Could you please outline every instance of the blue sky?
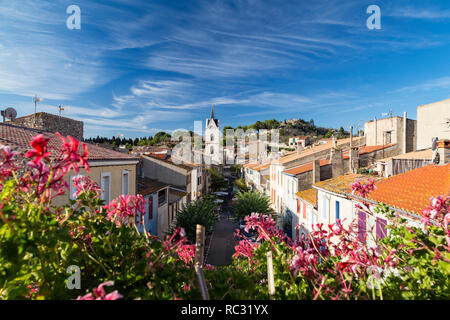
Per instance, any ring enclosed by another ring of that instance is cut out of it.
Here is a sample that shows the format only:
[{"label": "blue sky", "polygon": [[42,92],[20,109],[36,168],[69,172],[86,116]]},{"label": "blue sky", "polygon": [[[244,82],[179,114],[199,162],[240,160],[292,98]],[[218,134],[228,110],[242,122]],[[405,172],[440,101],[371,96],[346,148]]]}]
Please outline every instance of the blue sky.
[{"label": "blue sky", "polygon": [[[407,110],[409,117],[416,119],[416,106],[450,98],[450,4],[448,0],[418,1],[321,1],[268,1],[245,0],[235,1],[148,1],[140,0],[86,1],[26,1],[0,0],[0,107],[16,107],[20,116],[34,112],[32,97],[36,94],[44,98],[37,110],[56,113],[59,103],[66,107],[63,115],[85,121],[85,137],[123,135],[130,137],[153,135],[157,131],[181,128],[193,130],[194,120],[205,120],[213,103],[222,126],[251,124],[257,120],[298,118],[313,119],[317,125],[334,127],[356,125],[390,110],[399,115]],[[81,8],[81,30],[69,30],[66,26],[66,8],[74,3]],[[368,30],[366,8],[373,3],[381,8],[381,30]]]}]

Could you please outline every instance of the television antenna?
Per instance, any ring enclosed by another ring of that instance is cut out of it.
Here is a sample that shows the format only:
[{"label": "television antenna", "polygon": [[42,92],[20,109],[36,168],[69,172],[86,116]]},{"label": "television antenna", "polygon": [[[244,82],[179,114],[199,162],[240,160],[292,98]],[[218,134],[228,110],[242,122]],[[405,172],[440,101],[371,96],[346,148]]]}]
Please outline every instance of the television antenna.
[{"label": "television antenna", "polygon": [[59,117],[61,117],[62,110],[63,112],[65,110],[63,106],[61,104],[57,107],[59,112]]},{"label": "television antenna", "polygon": [[35,105],[35,110],[34,114],[36,115],[37,109],[37,104],[38,102],[42,102],[43,100],[42,98],[37,96],[36,94],[33,98],[33,101]]},{"label": "television antenna", "polygon": [[392,109],[390,109],[388,113],[382,113],[381,116],[387,116],[392,117]]},{"label": "television antenna", "polygon": [[3,122],[5,122],[5,118],[6,118],[10,120],[14,120],[17,116],[17,111],[13,108],[9,107],[4,110],[1,110],[1,115],[3,118]]}]

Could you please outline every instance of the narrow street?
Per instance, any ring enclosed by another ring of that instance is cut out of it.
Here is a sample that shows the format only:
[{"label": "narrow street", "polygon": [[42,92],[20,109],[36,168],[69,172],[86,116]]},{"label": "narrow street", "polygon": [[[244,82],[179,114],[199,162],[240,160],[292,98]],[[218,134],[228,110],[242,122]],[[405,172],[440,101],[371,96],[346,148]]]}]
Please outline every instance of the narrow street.
[{"label": "narrow street", "polygon": [[211,238],[211,241],[207,257],[205,262],[212,265],[224,265],[232,263],[232,256],[235,250],[234,248],[236,244],[234,238],[234,232],[239,227],[232,217],[231,205],[232,199],[233,181],[229,170],[224,170],[224,176],[229,179],[228,196],[224,198],[224,203],[222,203],[219,221],[216,225]]}]

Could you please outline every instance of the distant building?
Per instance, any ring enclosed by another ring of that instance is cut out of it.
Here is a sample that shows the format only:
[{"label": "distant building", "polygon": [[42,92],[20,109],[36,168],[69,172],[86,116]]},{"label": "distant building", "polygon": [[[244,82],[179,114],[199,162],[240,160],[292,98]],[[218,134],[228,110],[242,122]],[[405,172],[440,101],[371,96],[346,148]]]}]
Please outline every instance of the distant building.
[{"label": "distant building", "polygon": [[142,195],[146,201],[146,211],[144,217],[144,223],[139,225],[140,230],[143,231],[143,228],[151,234],[157,236],[162,240],[170,232],[175,223],[176,213],[186,202],[186,197],[187,193],[172,187],[168,184],[155,180],[143,177],[138,177],[138,193]]},{"label": "distant building", "polygon": [[17,118],[8,122],[14,125],[53,133],[59,132],[61,135],[65,136],[69,135],[75,138],[80,141],[83,141],[83,134],[84,126],[83,122],[65,117],[60,116],[44,112],[40,112],[38,113],[29,115]]},{"label": "distant building", "polygon": [[399,150],[398,154],[403,153],[411,152],[416,150],[417,126],[417,121],[412,119],[407,118],[406,111],[403,116],[404,117],[394,116],[378,120],[375,118],[374,120],[366,122],[364,125],[364,134],[366,138],[366,146],[372,146],[393,144],[397,144]]},{"label": "distant building", "polygon": [[187,202],[195,201],[207,192],[207,177],[206,170],[200,165],[185,162],[181,163],[175,163],[169,154],[151,154],[142,156],[140,168],[140,176],[160,181],[174,187],[187,193]]},{"label": "distant building", "polygon": [[211,111],[211,117],[206,119],[205,134],[205,155],[206,155],[205,159],[207,162],[210,158],[211,163],[217,165],[222,164],[223,153],[222,151],[220,137],[220,123],[219,119],[216,119],[214,113],[214,104]]},{"label": "distant building", "polygon": [[292,136],[294,137],[289,137],[289,141],[288,143],[289,147],[293,148],[297,148],[299,145],[303,147],[305,147],[310,144],[309,137],[307,136]]},{"label": "distant building", "polygon": [[431,148],[432,138],[437,137],[439,140],[444,139],[450,139],[450,99],[445,100],[429,104],[418,106],[417,111],[417,150]]}]

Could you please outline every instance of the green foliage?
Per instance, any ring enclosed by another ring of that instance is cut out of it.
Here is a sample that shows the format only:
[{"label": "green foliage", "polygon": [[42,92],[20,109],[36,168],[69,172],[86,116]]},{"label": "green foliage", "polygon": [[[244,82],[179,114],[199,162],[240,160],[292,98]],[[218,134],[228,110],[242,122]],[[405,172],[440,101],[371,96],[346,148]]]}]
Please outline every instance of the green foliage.
[{"label": "green foliage", "polygon": [[[40,205],[36,199],[28,198],[14,190],[15,183],[12,179],[4,185],[0,194],[0,198],[4,205],[1,211],[0,228],[0,299],[73,299],[90,291],[100,283],[109,280],[114,280],[114,288],[128,299],[140,298],[145,299],[173,299],[173,296],[198,299],[200,295],[198,290],[194,288],[187,293],[180,287],[183,282],[190,283],[193,288],[195,276],[193,268],[188,268],[184,262],[179,260],[175,251],[165,251],[162,242],[149,238],[135,229],[133,225],[118,227],[112,222],[105,219],[105,212],[102,208],[103,203],[94,192],[82,193],[77,201],[71,201],[70,205],[57,208]],[[80,266],[81,272],[81,289],[68,290],[66,282],[69,276],[66,269],[72,265]],[[29,286],[36,286],[40,290],[31,294]]]},{"label": "green foliage", "polygon": [[241,173],[242,165],[238,164],[233,164],[232,166],[231,164],[230,170],[232,174],[232,175],[237,176],[239,176]]},{"label": "green foliage", "polygon": [[244,178],[235,179],[233,183],[236,188],[238,188],[239,192],[243,192],[244,193],[249,191],[249,189],[246,184]]},{"label": "green foliage", "polygon": [[233,212],[236,218],[240,220],[254,212],[265,214],[272,214],[274,213],[270,205],[270,199],[265,195],[259,192],[239,192],[237,196],[237,200],[233,208]]},{"label": "green foliage", "polygon": [[176,215],[176,227],[183,227],[186,233],[187,237],[190,241],[195,242],[196,228],[197,224],[203,225],[206,229],[206,233],[210,233],[218,220],[218,212],[217,205],[214,201],[214,197],[205,197],[204,199],[200,199],[183,206],[183,207]]},{"label": "green foliage", "polygon": [[211,183],[210,185],[211,189],[213,192],[218,191],[222,188],[226,188],[228,186],[228,182],[220,172],[215,168],[211,168],[210,171],[210,179]]}]

